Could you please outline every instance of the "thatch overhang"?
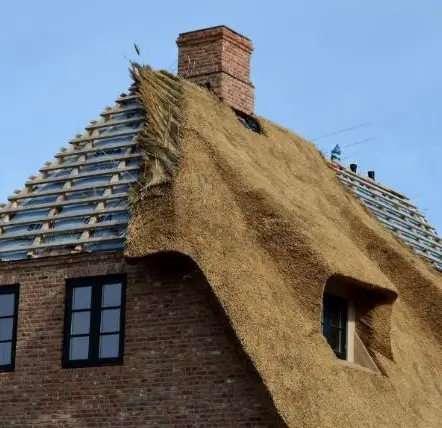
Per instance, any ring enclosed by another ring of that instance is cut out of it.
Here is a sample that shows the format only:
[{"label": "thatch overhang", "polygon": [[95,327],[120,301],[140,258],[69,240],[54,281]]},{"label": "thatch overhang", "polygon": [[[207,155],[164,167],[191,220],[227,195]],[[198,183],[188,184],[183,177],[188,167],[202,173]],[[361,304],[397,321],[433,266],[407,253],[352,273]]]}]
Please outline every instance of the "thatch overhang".
[{"label": "thatch overhang", "polygon": [[[295,134],[264,119],[258,119],[264,131],[261,135],[244,127],[232,110],[205,89],[148,68],[136,67],[136,91],[148,115],[143,146],[144,178],[132,196],[132,215],[126,245],[126,257],[133,259],[164,251],[180,252],[192,258],[205,274],[247,353],[264,381],[281,416],[290,427],[366,426],[371,427],[438,427],[442,418],[442,275],[401,244],[340,182],[323,157],[313,145]],[[330,278],[340,278],[349,288],[366,292],[373,303],[368,319],[371,333],[363,339],[381,374],[376,374],[343,364],[334,355],[321,334],[320,319],[323,290]]]}]

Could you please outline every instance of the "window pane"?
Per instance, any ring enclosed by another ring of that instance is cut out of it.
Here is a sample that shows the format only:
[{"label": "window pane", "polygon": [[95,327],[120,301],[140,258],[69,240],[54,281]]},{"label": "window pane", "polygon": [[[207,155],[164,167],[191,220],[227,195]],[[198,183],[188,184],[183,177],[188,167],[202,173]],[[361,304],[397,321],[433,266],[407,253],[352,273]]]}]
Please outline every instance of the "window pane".
[{"label": "window pane", "polygon": [[342,323],[346,321],[347,316],[346,314],[348,303],[346,299],[336,296],[332,295],[324,294],[324,305],[323,309],[325,313],[324,316],[325,316],[324,323],[337,327],[343,327]]},{"label": "window pane", "polygon": [[122,288],[121,284],[111,284],[107,285],[103,285],[102,299],[102,307],[119,306],[121,305],[121,288]]},{"label": "window pane", "polygon": [[115,358],[119,356],[119,334],[113,335],[100,335],[100,343],[99,358]]},{"label": "window pane", "polygon": [[341,307],[338,302],[332,302],[335,304],[332,304],[328,305],[327,309],[328,321],[331,325],[338,327],[342,326],[341,325]]},{"label": "window pane", "polygon": [[72,313],[71,333],[72,335],[83,334],[88,334],[90,330],[90,311],[83,311],[81,312],[76,312]]},{"label": "window pane", "polygon": [[0,317],[3,316],[9,316],[14,315],[14,311],[15,295],[11,293],[12,294],[0,294]]},{"label": "window pane", "polygon": [[75,287],[73,290],[73,302],[72,307],[74,310],[83,309],[88,309],[90,308],[91,300],[91,286],[87,286],[85,287]]},{"label": "window pane", "polygon": [[328,339],[327,337],[328,342],[332,348],[335,352],[340,352],[343,350],[342,335],[341,330],[337,328],[331,327],[330,328],[330,333]]},{"label": "window pane", "polygon": [[101,310],[101,321],[100,332],[104,333],[111,332],[118,332],[120,329],[120,309],[110,309],[106,310]]},{"label": "window pane", "polygon": [[89,344],[89,337],[72,337],[70,340],[70,345],[69,360],[82,360],[88,358]]},{"label": "window pane", "polygon": [[2,342],[4,343],[0,343],[0,365],[6,365],[11,364],[11,357],[12,343],[10,342]]},{"label": "window pane", "polygon": [[11,318],[6,318],[0,319],[0,341],[11,340],[12,340],[13,320],[12,316]]}]

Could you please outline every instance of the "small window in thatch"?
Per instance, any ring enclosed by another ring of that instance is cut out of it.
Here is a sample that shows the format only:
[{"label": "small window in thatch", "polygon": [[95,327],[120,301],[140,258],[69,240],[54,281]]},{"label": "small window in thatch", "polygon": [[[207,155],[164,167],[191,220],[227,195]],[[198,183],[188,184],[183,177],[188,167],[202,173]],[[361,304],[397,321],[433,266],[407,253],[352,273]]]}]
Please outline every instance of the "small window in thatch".
[{"label": "small window in thatch", "polygon": [[213,90],[211,83],[209,81],[205,81],[197,84],[199,85],[199,86],[203,88],[207,89],[207,90],[212,92]]},{"label": "small window in thatch", "polygon": [[379,374],[379,370],[370,353],[375,347],[379,351],[383,352],[388,358],[390,353],[387,344],[379,346],[384,335],[381,330],[387,328],[389,315],[387,302],[391,304],[391,299],[379,293],[369,289],[361,287],[357,284],[347,279],[332,276],[326,284],[323,296],[321,319],[321,327],[322,333],[328,344],[339,359],[368,369]]},{"label": "small window in thatch", "polygon": [[258,120],[251,116],[239,111],[235,110],[234,111],[239,121],[247,128],[257,133],[262,134],[262,128]]},{"label": "small window in thatch", "polygon": [[322,317],[321,318],[322,332],[326,339],[338,358],[343,359],[347,359],[347,333],[348,311],[348,301],[343,298],[325,293],[324,292]]}]

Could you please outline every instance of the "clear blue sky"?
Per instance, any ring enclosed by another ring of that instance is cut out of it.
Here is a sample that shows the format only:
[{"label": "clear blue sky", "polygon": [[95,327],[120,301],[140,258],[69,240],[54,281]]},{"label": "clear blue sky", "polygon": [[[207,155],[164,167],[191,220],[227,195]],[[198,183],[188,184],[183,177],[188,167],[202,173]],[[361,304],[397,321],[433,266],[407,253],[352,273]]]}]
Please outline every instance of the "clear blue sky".
[{"label": "clear blue sky", "polygon": [[442,150],[442,2],[438,0],[373,0],[368,2],[343,0],[300,1],[292,0],[254,1],[226,0],[219,2],[196,1],[98,0],[52,1],[14,0],[0,4],[0,73],[1,115],[0,200],[6,201],[6,197],[18,188],[78,132],[79,132],[130,85],[125,55],[134,59],[133,42],[141,46],[142,60],[157,68],[176,69],[177,49],[175,43],[178,33],[224,23],[251,38],[255,47],[252,65],[252,80],[256,88],[256,112],[277,122],[309,139],[363,123],[370,124],[356,130],[320,140],[318,146],[328,152],[338,142],[342,147],[367,138],[376,138],[365,144],[344,148],[345,163],[356,162],[364,172],[374,168],[379,181],[407,195],[423,210],[432,224],[442,233],[441,154]]}]

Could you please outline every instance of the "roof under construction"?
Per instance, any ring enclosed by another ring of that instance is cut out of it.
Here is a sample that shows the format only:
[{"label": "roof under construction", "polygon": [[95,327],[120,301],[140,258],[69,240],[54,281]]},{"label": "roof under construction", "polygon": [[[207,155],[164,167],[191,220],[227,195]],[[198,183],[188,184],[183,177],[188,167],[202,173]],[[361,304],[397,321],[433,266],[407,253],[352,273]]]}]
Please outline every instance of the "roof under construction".
[{"label": "roof under construction", "polygon": [[438,235],[434,227],[430,225],[423,214],[410,201],[407,197],[374,181],[374,180],[356,173],[351,170],[336,162],[332,162],[331,165],[344,185],[353,191],[355,195],[372,213],[379,221],[391,231],[410,248],[436,268],[442,271],[442,240]]},{"label": "roof under construction", "polygon": [[70,143],[69,148],[62,148],[52,161],[48,161],[40,170],[38,175],[29,177],[23,190],[17,190],[9,198],[9,203],[0,208],[0,260],[6,261],[70,253],[123,250],[129,216],[128,209],[128,192],[139,176],[141,154],[137,142],[137,133],[143,128],[145,113],[134,95],[123,94],[117,99],[114,107],[105,109],[101,114],[100,120],[92,121],[86,129],[86,133],[77,135]]},{"label": "roof under construction", "polygon": [[[117,99],[114,107],[105,109],[98,121],[91,121],[85,133],[77,135],[70,143],[69,148],[63,148],[39,170],[39,176],[30,176],[23,190],[17,190],[9,198],[9,203],[0,208],[0,260],[6,261],[70,253],[123,250],[129,217],[128,204],[128,192],[139,180],[141,151],[138,142],[138,136],[144,126],[145,112],[137,97],[129,91],[129,95],[123,94]],[[334,160],[330,164],[343,184],[348,187],[375,216],[380,221],[410,248],[438,269],[442,270],[442,240],[417,207],[412,204],[407,197],[372,180],[354,172]]]},{"label": "roof under construction", "polygon": [[[140,102],[149,115],[145,130],[141,149],[143,156],[140,183],[132,208],[125,253],[128,258],[145,257],[156,252],[178,252],[191,257],[203,272],[230,320],[243,348],[252,361],[268,390],[280,415],[290,427],[323,427],[350,426],[379,427],[439,427],[442,416],[441,311],[442,304],[441,273],[408,246],[411,238],[439,245],[432,229],[426,229],[426,222],[406,198],[327,161],[314,145],[293,133],[259,117],[262,133],[255,132],[240,122],[230,107],[207,90],[196,85],[141,67],[135,75]],[[324,289],[335,285],[343,287],[359,301],[357,336],[378,370],[373,370],[337,359],[321,332],[321,315]],[[403,225],[410,237],[392,233],[387,226]],[[369,204],[364,206],[343,181],[353,185]],[[179,127],[181,137],[167,130]]]}]

